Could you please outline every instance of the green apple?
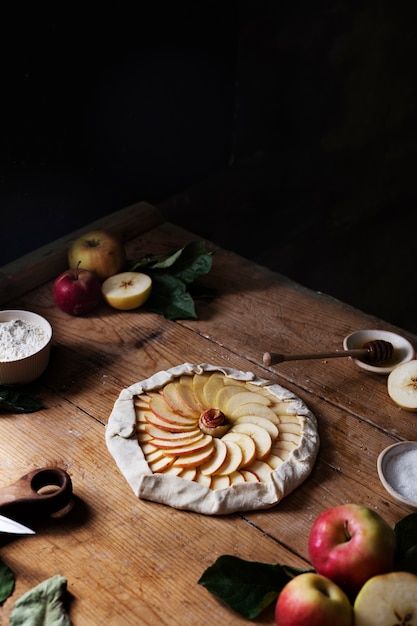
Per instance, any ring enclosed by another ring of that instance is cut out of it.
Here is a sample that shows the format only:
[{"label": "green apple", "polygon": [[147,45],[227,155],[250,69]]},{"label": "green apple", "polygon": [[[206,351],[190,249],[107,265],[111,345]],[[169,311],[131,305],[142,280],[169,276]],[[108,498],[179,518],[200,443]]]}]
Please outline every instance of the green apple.
[{"label": "green apple", "polygon": [[409,572],[396,571],[373,577],[366,582],[357,595],[354,605],[354,612],[355,626],[412,626],[417,623],[417,576]]},{"label": "green apple", "polygon": [[326,510],[317,517],[310,531],[308,542],[308,550],[311,563],[317,572],[329,578],[343,589],[347,594],[356,594],[366,581],[373,576],[385,573],[393,569],[396,547],[396,540],[393,530],[381,516],[371,509],[363,505],[347,503]]},{"label": "green apple", "polygon": [[104,230],[95,230],[82,235],[71,242],[68,251],[68,261],[70,269],[77,267],[94,272],[98,276],[101,281],[119,272],[123,269],[125,262],[125,251],[123,243],[120,238],[115,235]]},{"label": "green apple", "polygon": [[276,626],[353,626],[353,610],[347,595],[334,583],[330,579],[313,572],[306,572],[294,577],[291,581],[286,584],[279,594],[275,608],[275,618]]}]

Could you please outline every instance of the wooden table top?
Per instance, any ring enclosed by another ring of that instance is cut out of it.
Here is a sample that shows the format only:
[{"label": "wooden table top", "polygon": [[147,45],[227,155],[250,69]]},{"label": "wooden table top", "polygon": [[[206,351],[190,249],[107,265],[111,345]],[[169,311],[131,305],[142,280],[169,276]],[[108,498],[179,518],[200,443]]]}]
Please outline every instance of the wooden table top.
[{"label": "wooden table top", "polygon": [[[214,252],[212,269],[203,283],[217,289],[216,299],[197,303],[198,320],[170,321],[143,309],[120,313],[103,304],[87,317],[69,317],[54,305],[51,294],[52,281],[63,268],[69,237],[0,270],[2,307],[33,310],[50,320],[54,333],[50,365],[42,377],[26,389],[43,403],[44,409],[30,414],[2,413],[0,423],[0,452],[1,482],[5,485],[38,466],[55,465],[65,468],[73,480],[74,504],[65,517],[45,521],[34,536],[4,539],[0,557],[16,574],[15,592],[0,609],[0,623],[5,623],[16,600],[29,589],[58,572],[67,579],[71,599],[69,613],[74,626],[158,624],[181,625],[242,624],[247,622],[219,602],[196,581],[219,555],[230,554],[251,560],[305,567],[308,563],[307,538],[312,522],[324,509],[349,501],[364,504],[377,511],[392,525],[411,511],[393,502],[378,480],[376,461],[380,450],[400,439],[415,439],[415,415],[396,407],[387,394],[386,377],[363,372],[349,359],[291,361],[267,368],[262,364],[262,352],[302,353],[341,349],[344,335],[361,328],[397,329],[326,295],[312,292],[278,274],[207,242],[207,247]],[[105,446],[105,426],[115,401],[123,388],[182,362],[221,365],[247,371],[276,382],[296,393],[308,406],[318,419],[321,444],[314,470],[304,483],[272,509],[220,517],[205,516],[136,498]],[[154,208],[142,202],[98,223],[122,233],[130,259],[151,252],[166,252],[197,238],[192,234],[164,221]],[[272,606],[253,623],[274,624]],[[400,331],[417,347],[417,336]]]}]

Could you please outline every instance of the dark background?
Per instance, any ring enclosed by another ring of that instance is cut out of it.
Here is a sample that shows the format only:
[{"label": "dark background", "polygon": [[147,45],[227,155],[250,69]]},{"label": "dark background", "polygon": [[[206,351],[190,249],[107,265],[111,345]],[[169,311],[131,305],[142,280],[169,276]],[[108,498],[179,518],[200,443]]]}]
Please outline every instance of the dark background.
[{"label": "dark background", "polygon": [[245,0],[241,2],[162,2],[106,5],[95,12],[75,5],[18,5],[0,21],[1,38],[0,265],[104,215],[141,200],[160,205],[168,219],[317,290],[322,291],[417,333],[414,305],[416,291],[414,250],[417,221],[416,209],[417,88],[415,75],[417,19],[414,1],[279,1]]}]

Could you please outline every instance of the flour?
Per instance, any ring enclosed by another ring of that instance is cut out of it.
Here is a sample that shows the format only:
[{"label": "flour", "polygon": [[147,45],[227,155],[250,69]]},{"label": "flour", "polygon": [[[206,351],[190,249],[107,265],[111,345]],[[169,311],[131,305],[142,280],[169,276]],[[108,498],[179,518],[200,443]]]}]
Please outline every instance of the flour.
[{"label": "flour", "polygon": [[47,335],[43,328],[39,326],[19,319],[4,322],[0,322],[0,362],[6,362],[24,358],[29,356],[36,352],[46,344],[47,340]]}]

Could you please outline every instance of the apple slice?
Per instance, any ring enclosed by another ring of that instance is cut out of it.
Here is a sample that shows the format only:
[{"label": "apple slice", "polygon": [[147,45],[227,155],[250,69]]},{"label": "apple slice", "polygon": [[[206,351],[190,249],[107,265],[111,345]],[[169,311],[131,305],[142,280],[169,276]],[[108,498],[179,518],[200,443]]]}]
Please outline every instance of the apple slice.
[{"label": "apple slice", "polygon": [[204,398],[205,402],[204,403],[206,408],[218,408],[216,402],[217,396],[220,390],[224,388],[224,374],[220,372],[213,372],[207,380],[204,386],[203,390]]},{"label": "apple slice", "polygon": [[176,432],[193,431],[196,427],[196,423],[190,423],[186,425],[182,424],[173,423],[161,418],[152,411],[142,411],[145,416],[147,423],[152,425],[168,432]]},{"label": "apple slice", "polygon": [[250,436],[254,440],[256,451],[256,455],[257,459],[263,460],[270,454],[272,445],[272,440],[269,432],[262,427],[256,424],[247,422],[249,423],[243,423],[235,424],[229,432],[242,433]]},{"label": "apple slice", "polygon": [[246,423],[251,423],[256,424],[267,430],[273,442],[278,437],[279,433],[278,427],[271,421],[263,417],[258,416],[249,414],[249,415],[242,416],[236,419],[235,424]]},{"label": "apple slice", "polygon": [[157,394],[152,395],[150,403],[150,410],[156,415],[167,422],[172,424],[196,427],[197,421],[195,417],[187,416],[182,415],[172,410],[162,395],[157,393]]},{"label": "apple slice", "polygon": [[291,442],[296,446],[299,444],[301,435],[291,432],[285,431],[284,432],[283,427],[281,427],[279,436],[279,440],[282,441],[286,441]]},{"label": "apple slice", "polygon": [[354,616],[355,626],[389,626],[398,625],[411,626],[417,623],[417,576],[411,573],[403,571],[395,571],[389,573],[371,577],[361,588],[354,602]]},{"label": "apple slice", "polygon": [[106,302],[112,307],[119,310],[130,310],[138,308],[144,304],[150,296],[152,287],[152,280],[148,275],[138,272],[122,272],[111,276],[103,282],[101,288],[103,296]]},{"label": "apple slice", "polygon": [[174,381],[165,385],[162,391],[164,398],[172,410],[181,414],[187,417],[191,417],[198,420],[199,415],[199,411],[195,408],[190,407],[185,398],[186,388],[185,386],[181,386],[178,381]]},{"label": "apple slice", "polygon": [[256,474],[250,470],[246,469],[239,469],[240,472],[244,478],[246,482],[251,483],[249,482],[255,483],[256,481],[256,483],[260,482],[260,481]]},{"label": "apple slice", "polygon": [[165,471],[168,467],[172,466],[177,457],[169,455],[163,455],[162,457],[148,464],[150,468],[153,473],[160,473]]},{"label": "apple slice", "polygon": [[280,419],[278,415],[268,406],[262,405],[258,403],[254,402],[250,402],[240,405],[233,410],[228,413],[228,417],[232,420],[235,420],[245,415],[256,415],[263,418],[267,419],[273,423],[278,426],[280,423]]},{"label": "apple slice", "polygon": [[256,460],[251,466],[250,470],[257,476],[260,482],[265,482],[269,480],[272,472],[273,471],[272,467],[265,462],[260,460]]},{"label": "apple slice", "polygon": [[214,454],[207,462],[200,466],[200,472],[206,475],[210,475],[214,474],[219,471],[222,466],[225,462],[228,451],[226,444],[224,443],[222,439],[214,438],[213,439]]},{"label": "apple slice", "polygon": [[240,472],[241,471],[235,471],[229,474],[230,483],[230,486],[240,484],[242,484],[246,482],[244,477],[243,476]]},{"label": "apple slice", "polygon": [[163,470],[164,471],[160,473],[163,473],[165,475],[171,475],[178,476],[181,474],[182,470],[182,468],[178,467],[173,467],[175,466],[171,465],[170,466]]},{"label": "apple slice", "polygon": [[291,433],[298,436],[299,439],[301,435],[301,427],[299,423],[291,422],[284,422],[280,424],[279,432],[282,433]]},{"label": "apple slice", "polygon": [[234,385],[230,384],[226,386],[222,384],[222,385],[213,401],[213,407],[220,409],[223,413],[227,414],[227,407],[230,400],[237,394],[242,393],[242,386]]},{"label": "apple slice", "polygon": [[283,464],[284,460],[280,457],[272,453],[265,459],[266,463],[271,466],[273,470],[277,469],[278,468]]},{"label": "apple slice", "polygon": [[211,480],[211,484],[210,488],[214,490],[218,490],[228,488],[230,487],[230,479],[229,475],[212,475]]},{"label": "apple slice", "polygon": [[174,461],[174,465],[180,467],[186,468],[190,468],[197,467],[202,464],[209,460],[214,453],[214,447],[211,441],[206,447],[197,451],[186,454],[182,454]]},{"label": "apple slice", "polygon": [[417,411],[417,360],[413,360],[401,364],[394,368],[390,373],[387,380],[387,386],[388,394],[395,403],[402,408],[413,412]]},{"label": "apple slice", "polygon": [[188,468],[183,468],[181,472],[178,476],[183,479],[191,481],[194,481],[196,477],[197,473],[197,469],[194,467],[186,467]]},{"label": "apple slice", "polygon": [[211,407],[207,407],[204,392],[204,387],[206,383],[211,375],[209,372],[205,372],[201,374],[194,374],[192,379],[192,383],[194,394],[199,405],[202,407],[202,411]]},{"label": "apple slice", "polygon": [[172,432],[168,430],[162,429],[157,427],[152,424],[146,423],[145,426],[145,432],[146,432],[156,439],[174,440],[179,441],[192,438],[197,436],[202,437],[203,435],[202,431],[198,428],[189,431],[187,430],[182,430],[178,432]]},{"label": "apple slice", "polygon": [[233,472],[237,470],[240,466],[242,462],[243,455],[240,446],[236,443],[232,441],[228,440],[225,441],[223,437],[223,441],[227,448],[227,455],[225,460],[223,464],[220,468],[216,473],[222,475],[229,475]]},{"label": "apple slice", "polygon": [[203,474],[201,471],[201,465],[200,467],[196,472],[194,479],[195,482],[204,486],[210,488],[212,480],[210,475]]},{"label": "apple slice", "polygon": [[229,431],[223,438],[223,442],[232,441],[238,444],[241,449],[242,453],[242,460],[240,464],[239,468],[247,467],[255,460],[256,456],[256,448],[254,440],[248,434]]},{"label": "apple slice", "polygon": [[269,406],[271,402],[266,396],[249,391],[242,390],[238,393],[232,396],[226,406],[226,413],[229,415],[233,415],[237,408],[242,405],[250,403],[253,404],[253,403],[258,404],[265,406]]},{"label": "apple slice", "polygon": [[177,455],[187,455],[191,453],[196,453],[208,446],[212,446],[212,439],[210,436],[202,434],[202,437],[196,438],[192,438],[189,440],[174,441],[153,439],[152,443],[161,449],[166,451],[170,454]]},{"label": "apple slice", "polygon": [[187,405],[191,408],[201,413],[206,407],[200,403],[200,399],[195,395],[193,380],[193,376],[182,374],[179,379],[179,383],[181,387],[182,396]]}]

